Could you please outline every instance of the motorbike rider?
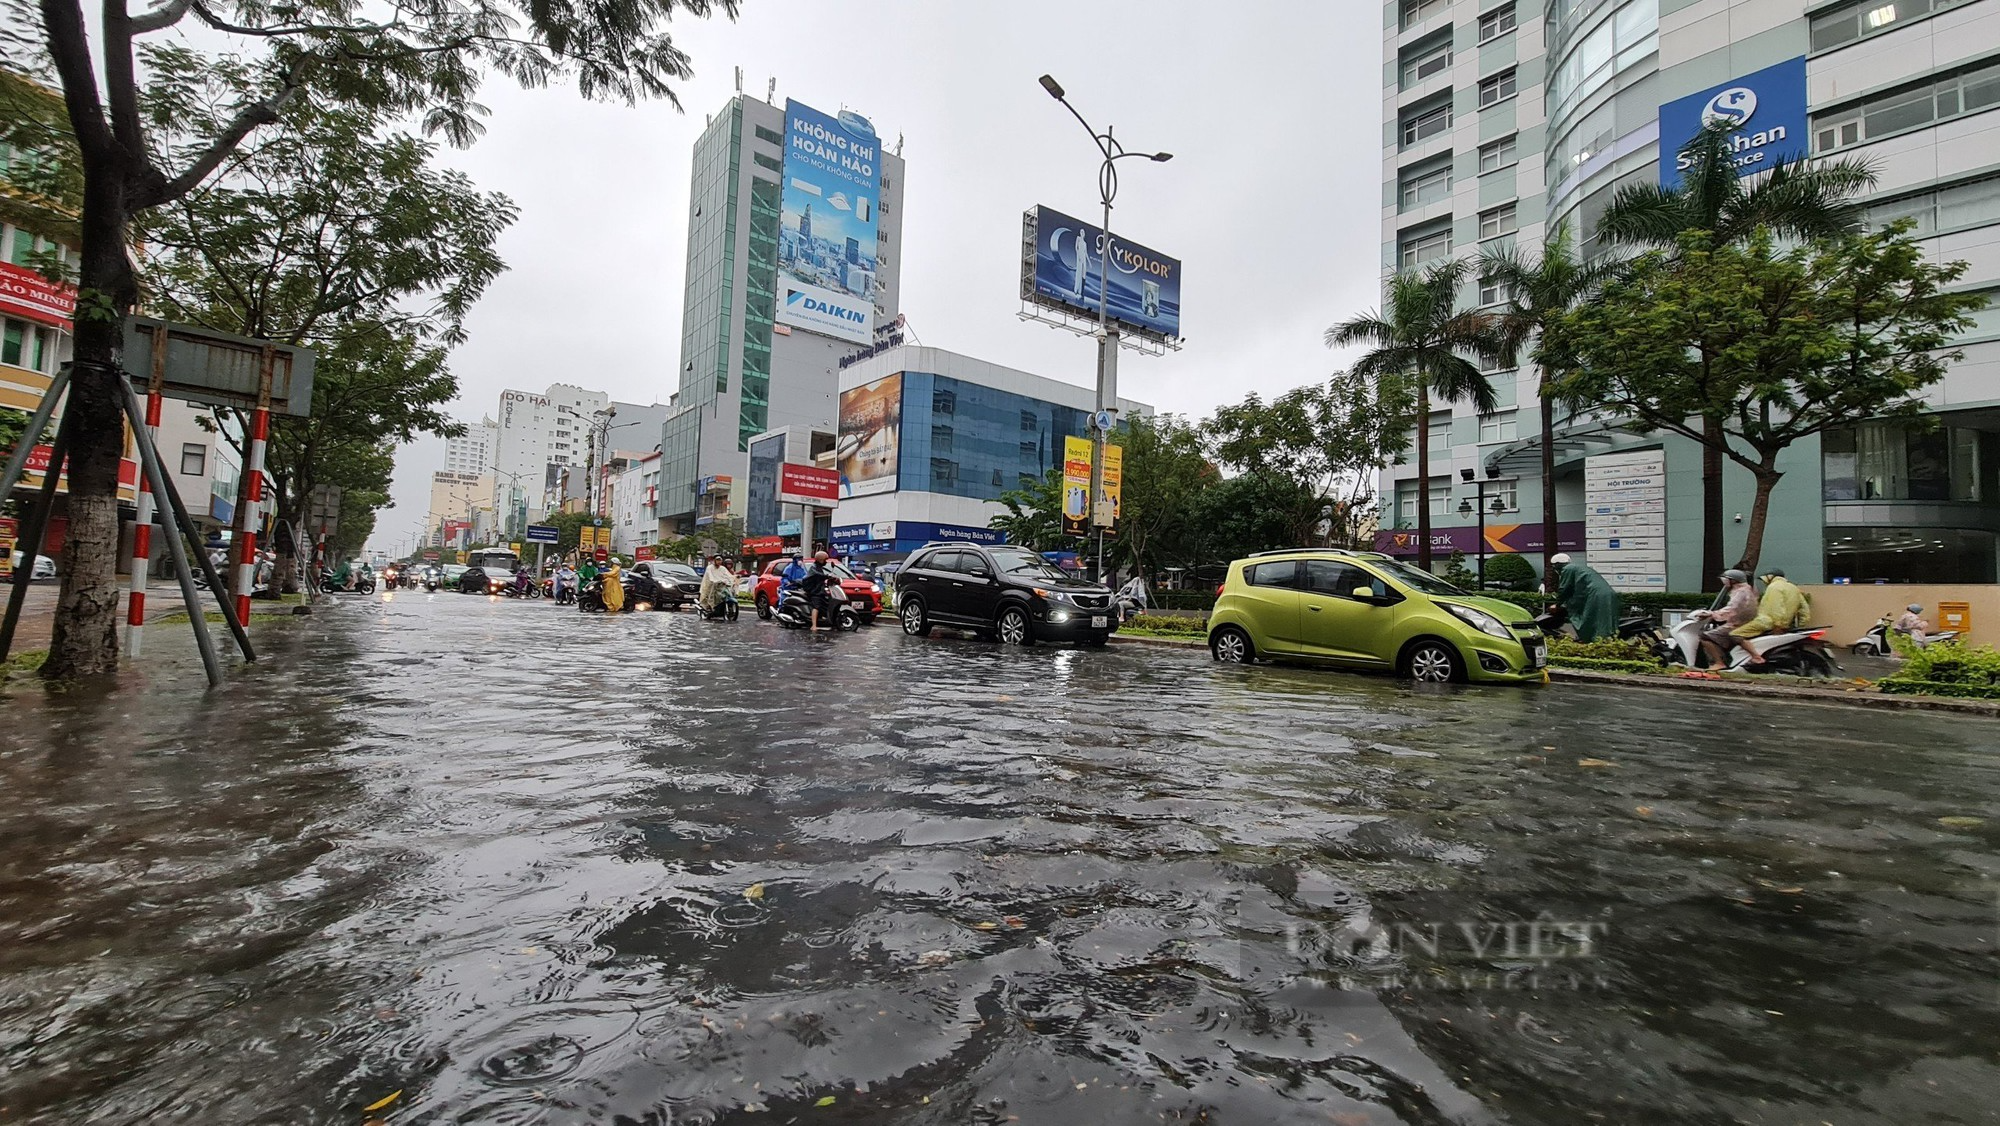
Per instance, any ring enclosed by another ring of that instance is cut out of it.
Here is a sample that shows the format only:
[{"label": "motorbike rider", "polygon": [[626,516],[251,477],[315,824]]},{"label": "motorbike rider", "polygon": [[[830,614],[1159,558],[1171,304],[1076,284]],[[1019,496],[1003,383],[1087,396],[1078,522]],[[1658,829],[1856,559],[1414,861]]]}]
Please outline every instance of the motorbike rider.
[{"label": "motorbike rider", "polygon": [[1748,640],[1781,629],[1789,629],[1796,623],[1805,607],[1804,595],[1790,582],[1781,568],[1773,567],[1760,576],[1766,587],[1754,618],[1729,632],[1732,642],[1747,651],[1750,665],[1763,665],[1765,658],[1747,645]]},{"label": "motorbike rider", "polygon": [[838,582],[838,577],[830,566],[827,551],[821,550],[815,553],[813,566],[806,569],[806,574],[798,581],[811,612],[811,630],[821,631],[820,621],[823,613],[830,621],[834,615],[828,587]]},{"label": "motorbike rider", "polygon": [[702,610],[706,613],[712,613],[725,594],[734,587],[734,575],[719,555],[712,555],[703,573],[698,600]]},{"label": "motorbike rider", "polygon": [[555,598],[559,601],[567,590],[572,592],[576,589],[577,573],[566,561],[558,565],[554,578],[552,591]]},{"label": "motorbike rider", "polygon": [[1117,598],[1123,603],[1129,603],[1134,614],[1143,614],[1149,610],[1149,592],[1142,574],[1135,572],[1129,581],[1118,591]]},{"label": "motorbike rider", "polygon": [[789,591],[803,581],[808,572],[802,553],[794,552],[788,565],[781,573],[777,597],[777,604],[781,605]]},{"label": "motorbike rider", "polygon": [[617,561],[614,557],[608,563],[606,568],[602,574],[603,586],[602,594],[605,610],[610,613],[617,613],[622,610],[625,598],[621,571]]},{"label": "motorbike rider", "polygon": [[1919,647],[1924,645],[1926,636],[1931,628],[1930,623],[1921,616],[1923,608],[1919,603],[1907,605],[1905,612],[1892,625],[1893,630],[1908,637]]},{"label": "motorbike rider", "polygon": [[523,597],[530,596],[534,583],[532,574],[525,564],[518,566],[514,576],[514,585],[517,594]]},{"label": "motorbike rider", "polygon": [[1716,606],[1695,612],[1692,616],[1704,622],[1699,648],[1709,659],[1706,667],[1721,668],[1726,664],[1731,646],[1730,631],[1752,620],[1758,612],[1757,595],[1745,572],[1734,567],[1721,573],[1722,591]]},{"label": "motorbike rider", "polygon": [[1580,641],[1587,642],[1616,636],[1620,607],[1619,598],[1606,579],[1587,565],[1573,562],[1567,553],[1558,553],[1549,560],[1557,570],[1556,600],[1562,605]]}]

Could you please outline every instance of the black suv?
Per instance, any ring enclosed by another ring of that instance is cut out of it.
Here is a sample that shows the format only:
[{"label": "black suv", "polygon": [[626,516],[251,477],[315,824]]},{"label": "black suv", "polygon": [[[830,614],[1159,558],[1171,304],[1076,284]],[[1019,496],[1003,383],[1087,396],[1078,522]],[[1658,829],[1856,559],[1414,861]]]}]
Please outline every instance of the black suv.
[{"label": "black suv", "polygon": [[926,636],[934,624],[971,629],[985,637],[1025,646],[1041,640],[1068,640],[1101,647],[1118,625],[1110,590],[1101,585],[1073,578],[1033,552],[1015,545],[929,544],[910,557],[895,574],[896,605],[906,634]]}]

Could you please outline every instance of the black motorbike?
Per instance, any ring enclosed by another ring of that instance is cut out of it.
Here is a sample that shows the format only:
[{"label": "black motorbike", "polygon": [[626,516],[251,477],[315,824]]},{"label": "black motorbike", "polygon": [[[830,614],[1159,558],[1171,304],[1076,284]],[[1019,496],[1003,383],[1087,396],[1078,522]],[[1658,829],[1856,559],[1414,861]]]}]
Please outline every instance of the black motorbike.
[{"label": "black motorbike", "polygon": [[[810,628],[812,618],[811,606],[801,590],[794,588],[788,591],[773,614],[780,626],[792,629]],[[832,616],[831,626],[840,631],[850,632],[858,629],[861,623],[860,616],[853,608],[846,594],[837,583],[829,582],[826,589]]]},{"label": "black motorbike", "polygon": [[[646,575],[621,571],[621,580],[624,596],[621,612],[663,609],[661,587]],[[604,581],[601,573],[582,587],[574,597],[580,613],[605,612],[607,608],[603,597]]]},{"label": "black motorbike", "polygon": [[736,621],[739,615],[740,607],[733,590],[725,590],[719,594],[712,607],[702,607],[698,600],[695,607],[703,620],[716,621],[714,620]]},{"label": "black motorbike", "polygon": [[495,592],[509,598],[537,599],[543,596],[539,585],[531,580],[524,586],[517,577],[500,583],[494,588]]}]

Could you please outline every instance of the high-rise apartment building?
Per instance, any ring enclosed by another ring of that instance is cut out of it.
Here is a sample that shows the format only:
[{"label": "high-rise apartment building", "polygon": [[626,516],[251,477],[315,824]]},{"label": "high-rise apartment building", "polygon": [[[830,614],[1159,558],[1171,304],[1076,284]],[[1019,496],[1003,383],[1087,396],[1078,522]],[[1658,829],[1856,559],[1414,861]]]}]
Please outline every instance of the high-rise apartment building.
[{"label": "high-rise apartment building", "polygon": [[866,119],[845,111],[833,118],[794,102],[780,108],[739,94],[714,116],[694,148],[681,351],[675,411],[662,428],[658,516],[667,534],[693,531],[698,508],[707,518],[741,512],[748,441],[758,433],[795,425],[830,431],[836,424],[839,360],[865,346],[875,325],[896,319],[899,309],[903,160],[882,147]]},{"label": "high-rise apartment building", "polygon": [[493,467],[493,458],[498,442],[498,424],[490,418],[483,418],[479,424],[469,424],[465,435],[447,440],[445,472],[483,474]]},{"label": "high-rise apartment building", "polygon": [[527,524],[541,519],[549,509],[547,500],[563,469],[575,465],[580,470],[588,464],[593,428],[610,401],[605,393],[558,382],[540,393],[508,389],[501,394],[492,459],[493,505],[502,533],[517,536]]},{"label": "high-rise apartment building", "polygon": [[[1676,153],[1705,119],[1740,121],[1732,145],[1747,176],[1788,155],[1833,153],[1869,160],[1878,180],[1865,198],[1871,225],[1909,217],[1933,260],[1967,260],[1963,289],[2000,293],[2000,114],[2000,28],[2000,0],[1394,0],[1384,7],[1384,272],[1515,243],[1533,251],[1558,222],[1568,224],[1586,255],[1605,253],[1596,229],[1613,194],[1623,185],[1676,180]],[[1792,446],[1764,540],[1764,559],[1808,581],[1994,582],[2000,516],[2000,310],[1994,308],[1958,343],[1965,354],[1931,396],[1940,426],[1865,423]],[[1561,546],[1599,564],[1630,560],[1631,587],[1702,590],[1700,450],[1680,438],[1630,435],[1590,413],[1560,420],[1554,449]],[[1434,550],[1477,552],[1471,501],[1484,484],[1490,549],[1520,550],[1541,562],[1538,374],[1527,366],[1493,371],[1500,409],[1482,419],[1465,404],[1434,404],[1431,459]],[[1590,459],[1618,453],[1629,467],[1658,454],[1657,559],[1609,532]],[[1382,548],[1413,555],[1417,485],[1414,455],[1383,473]],[[1753,481],[1733,464],[1724,471],[1728,513],[1749,511]],[[1468,287],[1467,303],[1498,308],[1509,296],[1482,279]],[[1730,558],[1742,549],[1745,524],[1732,519],[1725,528]]]}]

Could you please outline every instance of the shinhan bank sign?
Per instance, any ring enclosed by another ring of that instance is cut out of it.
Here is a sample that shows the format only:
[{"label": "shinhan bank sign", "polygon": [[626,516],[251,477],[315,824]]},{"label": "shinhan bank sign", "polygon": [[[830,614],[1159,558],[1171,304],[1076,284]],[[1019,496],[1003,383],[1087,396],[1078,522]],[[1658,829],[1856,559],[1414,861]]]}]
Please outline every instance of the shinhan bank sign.
[{"label": "shinhan bank sign", "polygon": [[1658,116],[1661,184],[1668,188],[1678,187],[1689,162],[1679,151],[1710,122],[1726,122],[1734,126],[1727,142],[1732,160],[1741,176],[1770,170],[1779,161],[1807,155],[1809,134],[1805,56],[1799,56],[1661,105]]}]

